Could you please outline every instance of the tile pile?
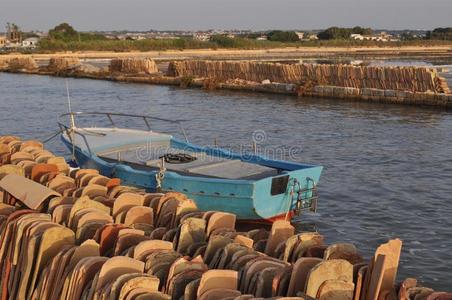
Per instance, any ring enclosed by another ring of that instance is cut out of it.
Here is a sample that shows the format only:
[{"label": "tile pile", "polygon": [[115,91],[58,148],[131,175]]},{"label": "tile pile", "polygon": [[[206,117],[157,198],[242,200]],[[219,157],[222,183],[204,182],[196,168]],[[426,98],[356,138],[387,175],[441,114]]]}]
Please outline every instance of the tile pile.
[{"label": "tile pile", "polygon": [[14,71],[14,72],[23,70],[28,71],[36,71],[40,68],[39,67],[37,63],[33,58],[24,56],[25,57],[20,57],[8,59],[1,59],[0,57],[0,71]]},{"label": "tile pile", "polygon": [[316,232],[295,233],[294,227],[287,221],[274,222],[270,231],[260,228],[247,231],[236,231],[236,215],[215,211],[199,212],[194,202],[182,194],[174,192],[163,194],[146,192],[136,188],[121,185],[119,179],[106,177],[91,169],[70,170],[63,158],[54,156],[37,141],[24,141],[12,136],[0,137],[0,188],[3,200],[0,204],[0,299],[187,299],[325,299],[452,299],[451,294],[434,292],[430,289],[418,287],[415,279],[407,279],[399,285],[395,285],[402,243],[398,238],[379,246],[370,261],[366,262],[354,246],[346,243],[326,244],[322,235]]},{"label": "tile pile", "polygon": [[357,66],[338,64],[287,64],[244,61],[217,61],[188,60],[171,62],[168,68],[168,76],[211,78],[223,82],[236,79],[260,83],[266,81],[281,83],[288,83],[305,85],[310,82],[314,85],[347,87],[354,88],[372,88],[384,90],[399,90],[417,92],[448,92],[447,82],[437,74],[435,69],[423,67],[390,67],[368,66]]},{"label": "tile pile", "polygon": [[110,63],[109,69],[111,73],[132,74],[151,74],[159,72],[158,68],[154,60],[147,58],[142,59],[136,58],[118,58],[116,59],[112,59]]},{"label": "tile pile", "polygon": [[81,66],[81,64],[80,60],[76,57],[51,57],[49,61],[47,68],[48,71],[55,72],[55,73],[64,72],[70,70],[75,69]]}]

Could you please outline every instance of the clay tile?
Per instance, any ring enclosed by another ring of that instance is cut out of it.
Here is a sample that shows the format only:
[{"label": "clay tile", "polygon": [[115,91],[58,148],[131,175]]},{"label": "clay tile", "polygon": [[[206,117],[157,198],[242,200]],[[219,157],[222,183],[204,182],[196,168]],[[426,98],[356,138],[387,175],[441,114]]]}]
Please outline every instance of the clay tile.
[{"label": "clay tile", "polygon": [[21,161],[26,160],[30,161],[34,161],[34,160],[33,156],[29,153],[25,152],[17,152],[13,154],[12,153],[10,160],[12,164],[16,164]]},{"label": "clay tile", "polygon": [[92,199],[93,199],[98,196],[106,196],[107,194],[107,188],[103,186],[95,184],[93,184],[86,186],[83,190],[81,196],[87,196]]},{"label": "clay tile", "polygon": [[103,287],[107,283],[112,281],[120,275],[128,273],[137,273],[135,272],[142,273],[144,270],[144,263],[131,258],[121,256],[117,256],[109,259],[105,262],[100,270],[99,277],[97,282],[96,289],[97,290]]},{"label": "clay tile", "polygon": [[127,210],[134,206],[142,206],[143,204],[144,199],[143,195],[141,195],[133,193],[124,193],[119,196],[115,201],[113,207],[112,213],[113,217],[117,217],[116,216],[119,212]]},{"label": "clay tile", "polygon": [[41,164],[37,163],[39,164],[34,165],[32,169],[31,176],[31,180],[38,182],[39,182],[41,176],[42,176],[45,174],[53,172],[58,172],[58,169],[56,165],[52,164]]},{"label": "clay tile", "polygon": [[36,210],[43,204],[45,200],[55,196],[57,197],[61,195],[52,190],[26,178],[15,174],[9,174],[3,178],[0,182],[0,186],[3,190],[8,192],[10,194],[15,198],[23,203],[29,208]]},{"label": "clay tile", "polygon": [[136,259],[141,260],[143,254],[150,251],[155,250],[171,250],[173,249],[173,245],[172,243],[167,241],[153,240],[146,240],[148,241],[143,241],[136,245],[135,249],[134,250],[134,257],[132,258]]},{"label": "clay tile", "polygon": [[271,256],[273,255],[276,248],[281,242],[285,241],[292,236],[293,236],[295,228],[287,221],[277,221],[272,224],[272,228],[265,249],[265,253]]},{"label": "clay tile", "polygon": [[143,206],[136,206],[131,208],[126,212],[124,224],[128,226],[139,223],[153,225],[153,212],[152,208]]},{"label": "clay tile", "polygon": [[326,250],[324,254],[324,258],[325,260],[332,259],[344,259],[348,261],[353,264],[359,263],[363,260],[355,246],[353,244],[345,243],[336,243],[338,244],[333,244],[329,246]]},{"label": "clay tile", "polygon": [[8,164],[6,165],[0,166],[0,180],[8,174],[16,174],[21,176],[25,176],[25,172],[23,168],[19,166],[15,165]]},{"label": "clay tile", "polygon": [[195,218],[190,218],[185,220],[183,224],[181,225],[176,250],[181,253],[184,254],[189,246],[195,243],[204,242],[206,239],[205,230],[206,226],[206,222],[204,220]]},{"label": "clay tile", "polygon": [[353,282],[353,266],[349,262],[345,260],[338,259],[336,260],[330,260],[321,262],[317,264],[310,270],[306,287],[306,295],[314,298],[316,297],[320,287],[325,280],[342,280],[346,282]]},{"label": "clay tile", "polygon": [[226,228],[235,229],[236,215],[229,213],[219,212],[215,212],[209,219],[207,227],[207,236],[210,236],[211,232],[219,228]]},{"label": "clay tile", "polygon": [[234,239],[234,243],[236,243],[247,247],[252,249],[253,247],[254,241],[251,239],[239,234]]},{"label": "clay tile", "polygon": [[341,280],[334,279],[332,280],[325,280],[319,288],[316,299],[326,300],[327,299],[335,299],[352,300],[354,295],[354,282],[345,282]]},{"label": "clay tile", "polygon": [[296,261],[293,267],[292,275],[291,276],[287,293],[288,296],[296,296],[299,291],[304,293],[309,273],[311,269],[322,261],[322,259],[316,258],[301,258]]},{"label": "clay tile", "polygon": [[140,289],[145,292],[158,292],[159,283],[159,279],[153,275],[144,274],[138,277],[132,278],[125,283],[122,287],[120,291],[118,300],[122,300],[128,298],[126,299],[131,299],[130,297],[134,290]]},{"label": "clay tile", "polygon": [[27,147],[31,147],[41,149],[43,149],[43,144],[40,142],[36,140],[28,140],[30,141],[26,141],[22,142],[20,149],[21,151],[25,148]]},{"label": "clay tile", "polygon": [[199,287],[197,293],[198,297],[204,293],[209,290],[220,288],[226,289],[237,290],[238,279],[238,275],[237,271],[227,270],[209,270],[202,275]]}]

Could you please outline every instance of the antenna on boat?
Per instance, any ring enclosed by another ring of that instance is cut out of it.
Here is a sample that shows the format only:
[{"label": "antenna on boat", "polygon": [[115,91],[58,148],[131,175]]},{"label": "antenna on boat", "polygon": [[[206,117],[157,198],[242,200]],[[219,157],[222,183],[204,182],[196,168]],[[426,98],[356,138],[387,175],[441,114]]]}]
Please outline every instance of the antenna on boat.
[{"label": "antenna on boat", "polygon": [[75,120],[74,116],[72,112],[71,100],[69,90],[69,85],[67,77],[65,81],[66,85],[67,98],[68,104],[68,108],[70,116],[70,121],[71,125],[70,136],[72,144],[72,161],[76,162],[75,149],[75,133],[74,135],[75,127]]},{"label": "antenna on boat", "polygon": [[75,128],[75,120],[74,116],[72,112],[71,101],[69,90],[69,86],[67,78],[66,80],[66,87],[67,95],[68,107],[70,116],[71,128]]}]

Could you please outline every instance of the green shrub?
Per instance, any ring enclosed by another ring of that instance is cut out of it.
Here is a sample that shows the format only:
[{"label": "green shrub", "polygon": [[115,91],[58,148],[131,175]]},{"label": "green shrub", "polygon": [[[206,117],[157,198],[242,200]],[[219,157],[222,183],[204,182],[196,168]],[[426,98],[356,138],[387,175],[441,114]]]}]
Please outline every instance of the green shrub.
[{"label": "green shrub", "polygon": [[285,31],[275,30],[277,31],[272,31],[268,33],[268,38],[270,41],[287,42],[296,42],[300,40],[298,35],[293,31]]}]

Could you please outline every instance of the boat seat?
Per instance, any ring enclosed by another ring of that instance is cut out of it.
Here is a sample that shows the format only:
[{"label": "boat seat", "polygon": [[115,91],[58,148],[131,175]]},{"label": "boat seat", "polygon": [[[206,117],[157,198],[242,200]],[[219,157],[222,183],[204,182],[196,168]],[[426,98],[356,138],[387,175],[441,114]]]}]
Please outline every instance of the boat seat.
[{"label": "boat seat", "polygon": [[226,160],[219,162],[214,162],[204,165],[187,169],[186,168],[186,172],[189,173],[200,175],[215,177],[231,179],[250,179],[255,177],[260,178],[264,174],[269,176],[278,174],[276,169],[256,164],[245,162],[238,160]]},{"label": "boat seat", "polygon": [[[187,151],[175,149],[170,149],[169,153],[176,152],[185,153],[196,157],[196,160],[185,163],[165,163],[165,166],[168,171],[172,171],[188,175],[209,177],[218,178],[255,180],[267,177],[278,175],[278,169],[273,168],[239,160],[209,155],[205,153]],[[165,153],[159,153],[159,150],[165,149],[165,142],[154,143],[151,148],[143,149],[143,145],[140,146],[136,145],[112,149],[103,152],[97,153],[99,157],[111,162],[116,162],[119,160],[123,163],[131,164],[135,167],[144,169],[147,167],[159,169],[161,160],[159,157]]]}]

